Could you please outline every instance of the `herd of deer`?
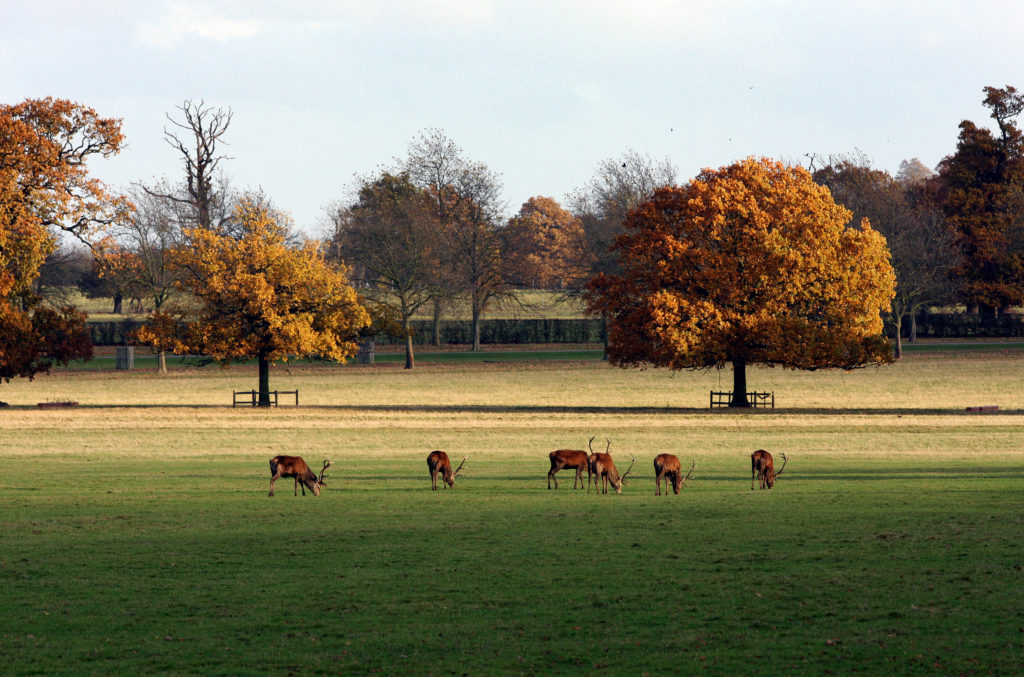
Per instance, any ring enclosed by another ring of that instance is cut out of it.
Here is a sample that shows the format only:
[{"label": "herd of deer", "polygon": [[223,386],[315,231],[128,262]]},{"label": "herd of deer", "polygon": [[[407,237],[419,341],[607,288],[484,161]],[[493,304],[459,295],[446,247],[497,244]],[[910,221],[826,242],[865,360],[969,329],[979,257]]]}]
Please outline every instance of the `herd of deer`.
[{"label": "herd of deer", "polygon": [[[581,450],[561,449],[549,453],[551,467],[548,473],[548,490],[553,480],[556,491],[558,487],[556,472],[565,469],[575,470],[573,489],[582,488],[582,472],[587,471],[587,494],[592,482],[599,493],[607,493],[609,483],[617,494],[621,494],[624,481],[636,464],[636,456],[632,454],[630,468],[623,475],[619,474],[610,453],[610,439],[604,452],[593,452],[592,445],[594,436],[588,442],[589,454]],[[332,462],[326,458],[319,475],[315,474],[301,457],[280,455],[270,459],[271,480],[269,496],[274,496],[274,482],[282,477],[295,479],[294,496],[301,487],[303,496],[307,487],[318,497],[320,493],[320,487],[325,485],[325,472]],[[661,483],[664,478],[666,496],[670,482],[675,494],[679,494],[693,476],[696,461],[691,459],[691,467],[684,477],[678,456],[664,453],[655,457],[656,495],[661,495]],[[783,467],[775,472],[773,455],[764,450],[757,450],[751,454],[751,490],[755,490],[755,480],[760,481],[760,489],[772,489],[777,478],[784,470],[787,460],[786,455],[782,453]],[[427,455],[427,464],[434,491],[438,489],[438,475],[442,477],[442,485],[454,488],[455,480],[469,456],[464,456],[461,464],[453,471],[447,452],[436,450]]]}]

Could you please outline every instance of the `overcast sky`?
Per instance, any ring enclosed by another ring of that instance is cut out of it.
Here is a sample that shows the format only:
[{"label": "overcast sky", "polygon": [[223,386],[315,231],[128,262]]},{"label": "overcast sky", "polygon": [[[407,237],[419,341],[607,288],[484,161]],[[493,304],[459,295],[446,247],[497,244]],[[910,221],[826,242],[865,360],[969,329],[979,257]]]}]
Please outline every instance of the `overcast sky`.
[{"label": "overcast sky", "polygon": [[115,160],[96,164],[92,172],[113,186],[182,176],[179,159],[163,139],[165,115],[188,98],[233,110],[225,168],[237,187],[261,188],[308,233],[321,235],[326,205],[346,195],[354,176],[394,162],[422,129],[440,128],[468,154],[501,174],[511,213],[534,194],[559,199],[590,180],[599,161],[633,150],[673,161],[682,180],[753,154],[806,164],[806,154],[865,153],[877,167],[895,172],[901,160],[916,157],[932,168],[954,149],[961,119],[989,123],[982,101],[984,85],[1024,87],[1024,2],[1013,0],[754,1],[582,0],[578,1],[450,0],[359,1],[0,0],[0,102],[48,96],[72,99],[122,121],[129,145]]}]

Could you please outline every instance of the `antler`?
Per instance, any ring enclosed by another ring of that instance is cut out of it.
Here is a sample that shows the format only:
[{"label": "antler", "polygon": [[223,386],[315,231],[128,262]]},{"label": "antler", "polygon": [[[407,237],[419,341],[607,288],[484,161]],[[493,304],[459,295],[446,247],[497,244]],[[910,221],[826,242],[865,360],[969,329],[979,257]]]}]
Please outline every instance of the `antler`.
[{"label": "antler", "polygon": [[781,453],[781,457],[783,458],[783,468],[778,471],[775,474],[776,477],[781,474],[784,470],[787,460],[785,453]]},{"label": "antler", "polygon": [[631,454],[632,460],[631,464],[629,468],[625,474],[621,475],[620,479],[624,484],[626,478],[629,474],[633,468],[637,460],[635,456]]},{"label": "antler", "polygon": [[461,470],[465,463],[468,458],[467,454],[463,459],[461,464],[460,465],[455,471],[453,474],[453,477],[457,476],[458,474]]},{"label": "antler", "polygon": [[329,459],[325,459],[323,467],[320,472],[319,478],[317,483],[324,484],[325,471],[333,463]]},{"label": "antler", "polygon": [[606,452],[604,453],[610,453],[610,446],[611,444],[610,439],[606,438],[607,445],[606,448]]},{"label": "antler", "polygon": [[695,467],[695,460],[691,459],[692,463],[691,468],[686,476],[682,478],[680,483],[684,488],[687,480],[693,479],[693,471]]},{"label": "antler", "polygon": [[593,454],[592,443],[596,436],[592,436],[588,442],[588,447],[590,451],[591,454]]}]

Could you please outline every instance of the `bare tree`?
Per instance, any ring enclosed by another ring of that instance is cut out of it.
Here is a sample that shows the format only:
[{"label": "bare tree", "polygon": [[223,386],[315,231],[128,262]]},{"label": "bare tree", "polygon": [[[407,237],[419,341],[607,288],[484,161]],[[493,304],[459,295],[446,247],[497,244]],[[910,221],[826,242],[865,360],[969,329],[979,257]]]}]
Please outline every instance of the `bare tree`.
[{"label": "bare tree", "polygon": [[[125,254],[124,260],[130,262],[134,291],[148,302],[150,311],[159,311],[176,293],[180,274],[171,266],[172,250],[182,243],[180,203],[162,196],[170,191],[165,183],[151,188],[137,183],[130,192],[130,198],[134,206],[131,216],[115,230],[114,234],[119,250]],[[162,374],[166,373],[166,351],[158,350],[158,371]],[[116,266],[117,258],[111,262]]]},{"label": "bare tree", "polygon": [[916,335],[915,315],[922,307],[949,301],[953,292],[951,274],[959,259],[954,235],[947,226],[931,181],[906,185],[893,178],[885,171],[872,169],[867,158],[860,154],[830,158],[829,163],[814,174],[815,180],[831,189],[835,201],[854,212],[854,224],[867,217],[873,228],[885,236],[897,278],[896,293],[892,302],[891,318],[895,326],[895,344],[896,358],[902,355],[902,319],[909,315],[911,319],[911,339]]},{"label": "bare tree", "polygon": [[502,187],[498,175],[481,163],[468,160],[460,147],[439,130],[433,129],[424,132],[410,145],[405,167],[412,181],[433,195],[440,230],[446,245],[442,249],[446,259],[439,261],[440,274],[435,282],[435,338],[438,333],[438,309],[456,293],[462,294],[469,300],[473,323],[473,350],[480,350],[480,323],[484,312],[494,301],[515,300],[514,291],[506,276],[501,253],[501,229],[504,222],[503,213],[506,207],[502,197]]},{"label": "bare tree", "polygon": [[217,170],[222,160],[230,159],[218,151],[218,145],[227,143],[222,140],[230,125],[233,114],[231,110],[207,106],[203,100],[197,101],[187,100],[177,108],[181,115],[180,120],[167,114],[171,127],[164,130],[165,139],[170,146],[179,152],[184,167],[184,181],[181,191],[153,192],[154,196],[173,201],[184,209],[189,221],[188,226],[197,226],[208,229],[219,226],[230,212],[228,205],[226,182]]},{"label": "bare tree", "polygon": [[657,188],[677,184],[677,169],[667,157],[661,160],[655,160],[649,155],[630,149],[620,156],[609,158],[598,163],[593,177],[585,186],[574,191],[567,199],[567,203],[574,214],[582,220],[594,265],[594,272],[617,272],[617,257],[609,251],[616,237],[623,231],[623,223],[628,212],[635,206],[651,197]]},{"label": "bare tree", "polygon": [[353,267],[366,295],[398,315],[402,323],[406,352],[406,369],[412,369],[414,365],[411,318],[425,304],[434,298],[436,274],[441,243],[441,236],[433,201],[426,191],[413,185],[407,174],[393,175],[384,171],[378,178],[365,180],[359,190],[358,201],[349,206],[338,209],[333,215],[334,227],[331,250],[333,255]]}]

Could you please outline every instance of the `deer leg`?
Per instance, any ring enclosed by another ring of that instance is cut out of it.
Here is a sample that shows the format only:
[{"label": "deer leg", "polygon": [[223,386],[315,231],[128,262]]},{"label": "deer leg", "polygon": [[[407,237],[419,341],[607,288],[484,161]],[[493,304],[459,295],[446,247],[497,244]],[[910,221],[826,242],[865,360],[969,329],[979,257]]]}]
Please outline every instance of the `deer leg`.
[{"label": "deer leg", "polygon": [[273,497],[274,495],[274,483],[278,476],[274,475],[271,479],[270,484],[270,489],[269,496]]},{"label": "deer leg", "polygon": [[548,474],[548,489],[551,490],[551,483],[554,479],[556,491],[558,487],[557,482],[557,478],[555,477],[556,469],[552,468]]},{"label": "deer leg", "polygon": [[577,487],[577,480],[581,489],[582,487],[582,467],[578,466],[577,465],[574,481],[573,489],[575,490]]},{"label": "deer leg", "polygon": [[437,487],[437,471],[432,469],[431,471],[432,487],[432,491],[436,491]]},{"label": "deer leg", "polygon": [[[660,496],[661,492],[660,487],[661,487],[662,473],[658,473],[656,477],[656,496]],[[667,487],[666,492],[667,494]]]}]

